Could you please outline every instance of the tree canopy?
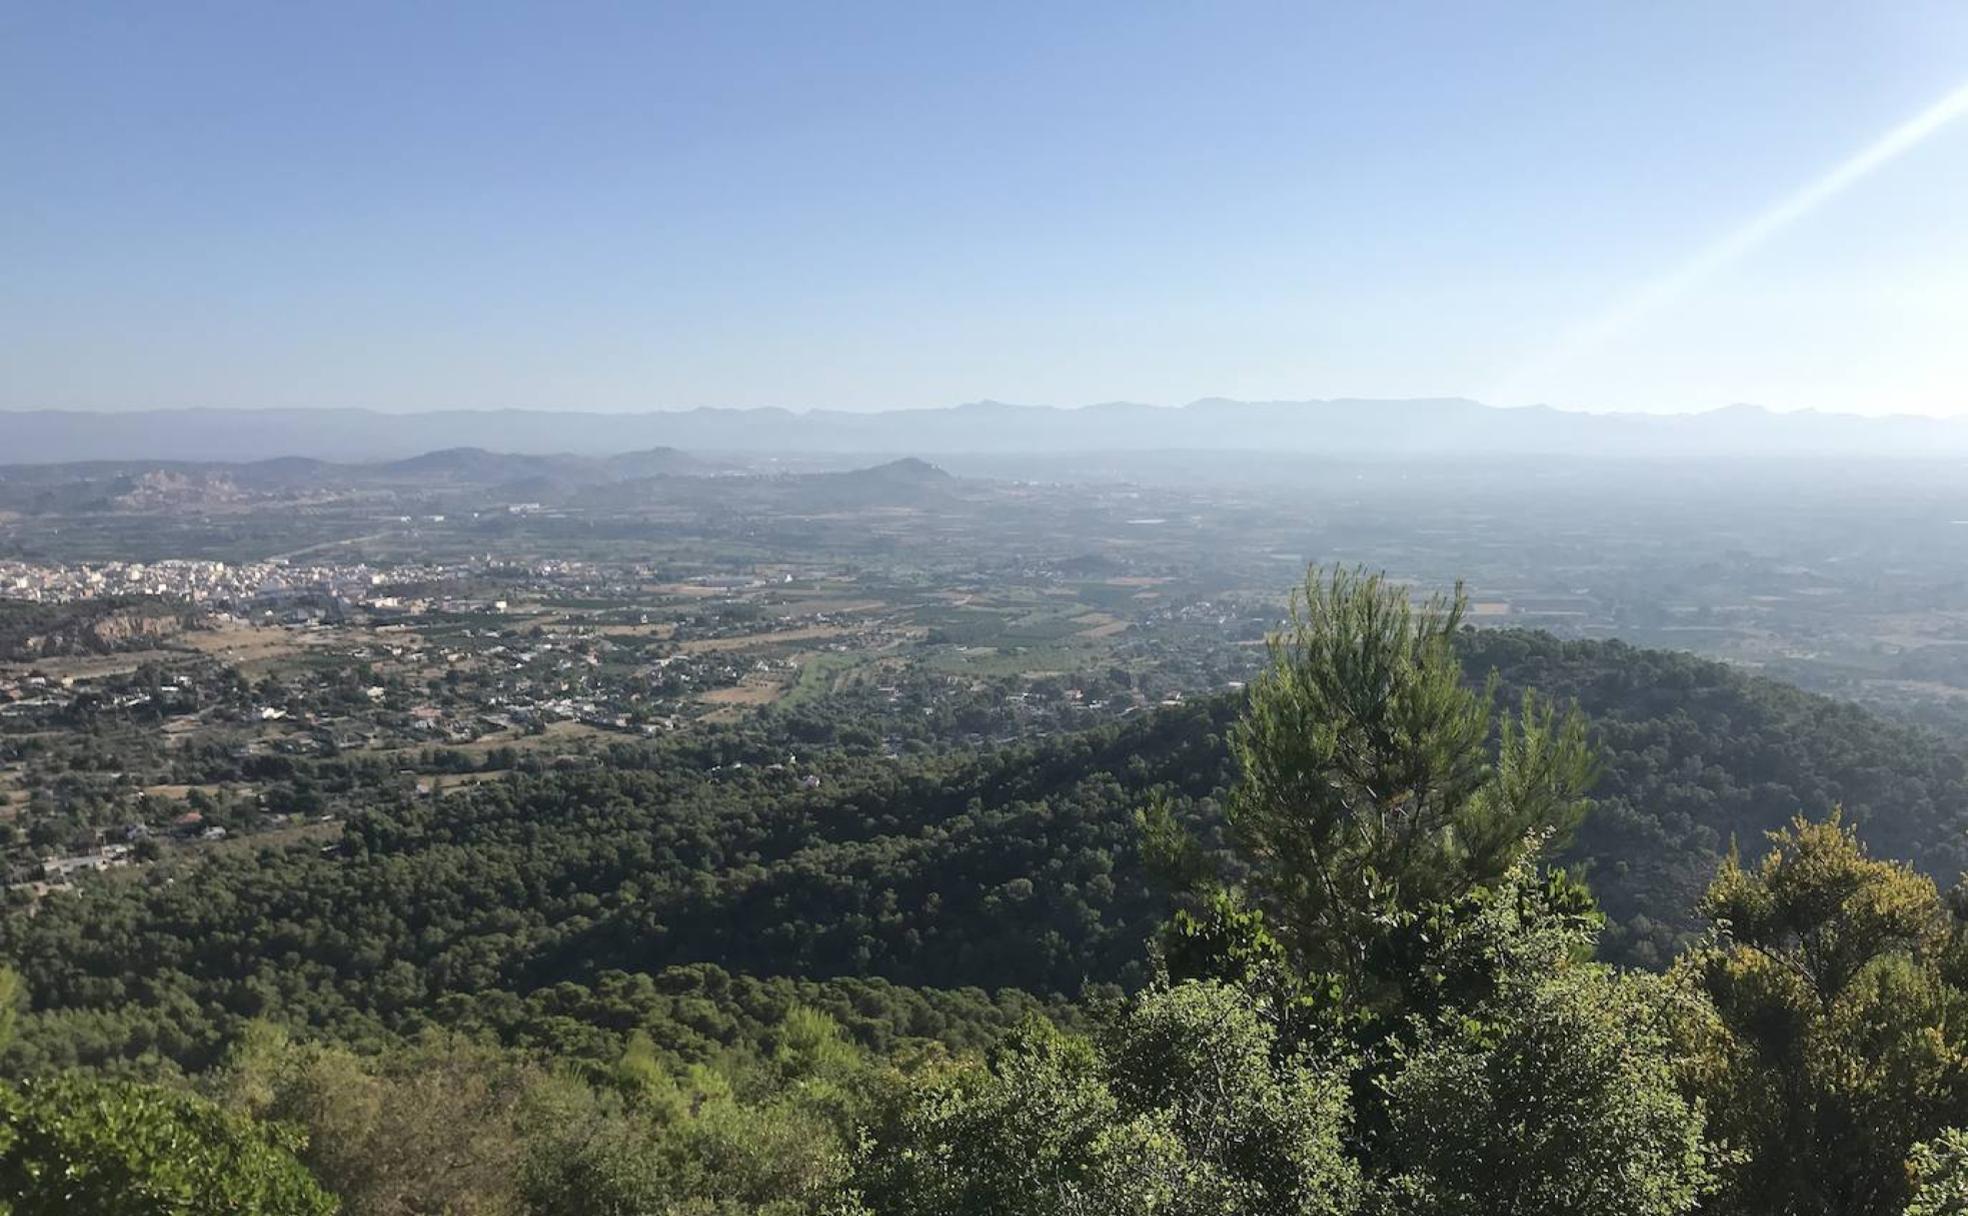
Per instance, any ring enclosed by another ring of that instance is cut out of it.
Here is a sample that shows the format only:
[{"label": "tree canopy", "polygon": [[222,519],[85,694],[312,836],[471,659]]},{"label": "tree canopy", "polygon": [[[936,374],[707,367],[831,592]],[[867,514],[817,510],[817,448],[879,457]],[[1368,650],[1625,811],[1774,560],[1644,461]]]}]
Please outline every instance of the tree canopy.
[{"label": "tree canopy", "polygon": [[[77,890],[1,920],[0,1036],[17,1027],[0,1093],[0,1196],[17,1211],[763,1216],[913,1216],[917,1213],[1303,1213],[1321,1216],[1919,1216],[1961,1209],[1968,1103],[1968,897],[1935,884],[1958,866],[1964,766],[1944,744],[1845,708],[1683,657],[1463,629],[1458,596],[1420,602],[1383,577],[1338,569],[1310,577],[1249,692],[1004,748],[886,754],[871,730],[808,757],[817,784],[787,776],[785,724],[629,745],[419,798],[397,787],[350,821],[337,845],[246,850]],[[360,762],[292,761],[281,779],[317,789],[374,778]],[[1729,847],[1769,832],[1759,857]]]}]

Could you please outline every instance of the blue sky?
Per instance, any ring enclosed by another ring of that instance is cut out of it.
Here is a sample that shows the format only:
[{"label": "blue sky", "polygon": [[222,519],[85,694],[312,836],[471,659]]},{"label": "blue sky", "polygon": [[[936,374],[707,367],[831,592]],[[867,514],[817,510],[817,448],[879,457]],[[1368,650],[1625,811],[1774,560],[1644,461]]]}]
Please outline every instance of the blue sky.
[{"label": "blue sky", "polygon": [[1452,395],[1598,409],[1688,410],[1748,400],[1773,407],[1968,414],[1968,120],[1951,122],[1623,322],[1631,300],[1968,82],[1968,4],[1576,3],[1552,4],[399,4],[22,4],[0,7],[0,408],[218,406],[677,408],[697,405],[888,408],[988,398],[1027,402]]}]

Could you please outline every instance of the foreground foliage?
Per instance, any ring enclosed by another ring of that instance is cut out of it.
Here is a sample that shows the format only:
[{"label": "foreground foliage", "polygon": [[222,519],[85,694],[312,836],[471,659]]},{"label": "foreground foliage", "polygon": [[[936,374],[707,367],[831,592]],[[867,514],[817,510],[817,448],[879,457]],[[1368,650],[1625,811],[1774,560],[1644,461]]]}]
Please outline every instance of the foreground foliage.
[{"label": "foreground foliage", "polygon": [[1740,1153],[1725,1199],[1726,1210],[1746,1213],[1779,1210],[1896,1214],[1908,1199],[1904,1165],[1915,1146],[1951,1124],[1968,1124],[1968,987],[1963,987],[1963,925],[1951,915],[1928,878],[1868,856],[1850,828],[1835,815],[1821,823],[1801,820],[1770,837],[1770,852],[1752,869],[1730,859],[1703,903],[1716,928],[1714,941],[1677,964],[1681,981],[1704,998],[1702,1023],[1689,1029],[1703,1047],[1696,1080],[1711,1105],[1717,1136]]},{"label": "foreground foliage", "polygon": [[1343,1062],[1281,1052],[1275,1029],[1262,1022],[1243,995],[1217,985],[1190,984],[1154,991],[1108,1020],[1097,1043],[1032,1022],[1010,1038],[989,1060],[937,1071],[916,1084],[894,1125],[884,1128],[859,1184],[869,1210],[906,1216],[951,1212],[1012,1216],[1016,1214],[1268,1212],[1324,1216],[1355,1210],[1360,1190],[1359,1168],[1342,1149],[1349,1118]]},{"label": "foreground foliage", "polygon": [[89,1213],[93,1216],[153,1216],[176,1212],[235,1213],[239,1216],[324,1216],[337,1210],[333,1199],[295,1157],[298,1139],[283,1128],[260,1123],[189,1094],[148,1086],[65,1077],[31,1081],[0,1091],[0,1210],[19,1216]]}]

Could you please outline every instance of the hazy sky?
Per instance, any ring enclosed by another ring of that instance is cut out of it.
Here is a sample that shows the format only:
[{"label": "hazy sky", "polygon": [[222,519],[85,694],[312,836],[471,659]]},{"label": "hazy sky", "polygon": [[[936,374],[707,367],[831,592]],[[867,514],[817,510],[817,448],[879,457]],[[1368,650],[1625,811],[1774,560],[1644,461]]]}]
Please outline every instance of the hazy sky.
[{"label": "hazy sky", "polygon": [[[1930,109],[1968,84],[1968,3],[1752,3],[936,4],[84,4],[0,4],[0,407],[272,406],[666,408],[705,405],[883,408],[990,398],[1028,402],[1447,395],[1592,408],[1691,409],[1747,400],[1781,408],[1968,413],[1968,119]],[[1930,121],[1881,152],[1878,142],[1926,111]]]}]

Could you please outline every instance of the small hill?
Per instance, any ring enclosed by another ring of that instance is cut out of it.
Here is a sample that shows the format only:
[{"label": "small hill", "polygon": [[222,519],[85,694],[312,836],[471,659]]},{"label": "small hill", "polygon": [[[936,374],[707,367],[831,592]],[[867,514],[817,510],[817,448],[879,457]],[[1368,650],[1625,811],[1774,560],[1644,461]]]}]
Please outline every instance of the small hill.
[{"label": "small hill", "polygon": [[663,476],[706,476],[727,470],[725,466],[703,459],[672,447],[658,447],[640,451],[629,452],[606,458],[601,462],[613,478],[626,480]]},{"label": "small hill", "polygon": [[908,457],[861,469],[838,472],[797,474],[771,479],[769,483],[783,499],[785,508],[793,510],[832,510],[877,507],[931,507],[951,500],[961,480],[935,465],[918,458]]},{"label": "small hill", "polygon": [[873,481],[884,481],[896,483],[943,483],[953,480],[953,476],[939,466],[915,457],[906,457],[846,474]]},{"label": "small hill", "polygon": [[959,480],[937,465],[916,457],[907,457],[864,468],[831,473],[806,474],[804,479],[815,485],[886,487],[897,489],[949,489]]},{"label": "small hill", "polygon": [[582,463],[572,458],[549,456],[526,456],[492,452],[479,447],[459,447],[429,452],[410,458],[375,466],[376,471],[390,476],[460,481],[481,484],[489,484],[551,474],[564,465]]}]

